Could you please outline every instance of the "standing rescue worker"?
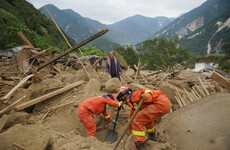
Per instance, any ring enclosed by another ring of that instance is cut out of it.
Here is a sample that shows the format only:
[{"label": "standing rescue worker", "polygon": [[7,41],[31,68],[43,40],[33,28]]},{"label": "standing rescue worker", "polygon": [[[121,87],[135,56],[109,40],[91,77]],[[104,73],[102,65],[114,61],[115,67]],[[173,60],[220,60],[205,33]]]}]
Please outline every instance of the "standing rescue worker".
[{"label": "standing rescue worker", "polygon": [[121,70],[120,64],[118,60],[114,55],[113,52],[109,52],[109,56],[106,60],[106,64],[105,69],[106,73],[109,73],[110,74],[112,78],[117,77],[120,81],[120,73],[122,69]]},{"label": "standing rescue worker", "polygon": [[113,94],[108,94],[106,95],[101,95],[103,96],[89,98],[83,101],[77,108],[78,116],[83,123],[85,127],[87,130],[87,136],[95,136],[96,132],[96,125],[94,121],[92,113],[93,114],[100,114],[102,113],[108,121],[112,122],[113,124],[117,124],[117,122],[110,117],[111,116],[107,113],[106,109],[108,106],[109,105],[115,107],[119,107],[123,104],[120,102],[115,102],[115,98]]},{"label": "standing rescue worker", "polygon": [[161,91],[157,90],[144,89],[142,90],[133,90],[125,86],[122,86],[118,91],[117,99],[125,104],[126,104],[131,107],[130,117],[130,119],[138,106],[142,98],[144,99],[144,102],[140,110],[137,114],[131,125],[132,133],[134,137],[135,144],[137,149],[140,150],[145,148],[146,139],[145,138],[145,129],[148,134],[148,139],[156,141],[157,132],[154,128],[154,120],[161,118],[164,115],[169,112],[171,108],[171,104],[167,96],[162,93]]}]

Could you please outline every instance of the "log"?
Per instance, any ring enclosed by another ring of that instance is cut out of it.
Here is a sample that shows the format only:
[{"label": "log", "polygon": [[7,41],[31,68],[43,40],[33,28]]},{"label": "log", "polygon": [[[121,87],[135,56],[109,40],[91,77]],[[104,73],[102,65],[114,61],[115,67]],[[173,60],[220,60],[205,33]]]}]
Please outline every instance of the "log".
[{"label": "log", "polygon": [[4,100],[6,100],[10,98],[16,90],[20,87],[29,79],[35,75],[33,74],[31,75],[30,75],[22,79],[9,93],[2,98]]},{"label": "log", "polygon": [[38,52],[36,49],[29,41],[23,34],[23,33],[19,31],[18,34],[21,39],[28,45],[29,45],[31,49],[33,49],[35,53],[39,53]]},{"label": "log", "polygon": [[202,81],[199,76],[197,77],[203,88],[206,93],[206,95],[210,95],[210,94],[204,85]]},{"label": "log", "polygon": [[64,72],[66,68],[68,66],[71,61],[71,59],[73,58],[69,57],[63,69]]},{"label": "log", "polygon": [[[76,45],[71,48],[70,48],[62,53],[53,58],[46,62],[42,64],[38,67],[38,70],[40,70],[48,65],[53,62],[70,53],[81,47],[97,38],[103,35],[109,31],[107,30],[103,30],[101,31],[85,40]],[[31,73],[30,71],[29,73]]]},{"label": "log", "polygon": [[6,122],[9,116],[5,114],[6,115],[3,115],[0,119],[0,134],[2,130],[5,125]]},{"label": "log", "polygon": [[0,115],[1,115],[12,109],[15,105],[25,98],[27,96],[24,96],[22,97],[13,103],[8,106],[2,110],[0,111]]},{"label": "log", "polygon": [[13,142],[13,146],[14,146],[22,150],[28,150],[26,148],[18,144],[14,143]]},{"label": "log", "polygon": [[141,66],[141,70],[145,68],[148,64],[143,64],[145,65]]},{"label": "log", "polygon": [[211,78],[221,85],[222,86],[228,90],[226,91],[229,91],[230,93],[230,81],[221,75],[214,71],[213,71],[210,77]]},{"label": "log", "polygon": [[31,106],[35,104],[39,103],[48,99],[52,97],[62,93],[75,87],[80,85],[86,82],[84,81],[78,81],[78,82],[68,85],[67,86],[52,92],[42,96],[29,101],[25,103],[21,104],[17,106],[16,105],[16,109],[17,111],[22,110]]},{"label": "log", "polygon": [[136,73],[135,80],[136,80],[139,74],[141,69],[142,64],[139,60],[138,65],[137,72]]}]

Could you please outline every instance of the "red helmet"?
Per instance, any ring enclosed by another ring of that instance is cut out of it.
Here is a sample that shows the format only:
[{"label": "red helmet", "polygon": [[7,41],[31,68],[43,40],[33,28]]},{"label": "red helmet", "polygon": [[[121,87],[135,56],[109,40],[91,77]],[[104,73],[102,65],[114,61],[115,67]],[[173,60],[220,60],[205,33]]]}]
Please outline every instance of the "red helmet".
[{"label": "red helmet", "polygon": [[121,99],[120,98],[125,95],[130,93],[128,92],[133,90],[131,89],[126,86],[121,86],[123,87],[120,87],[117,93],[117,98],[116,96],[117,100],[121,101]]},{"label": "red helmet", "polygon": [[109,97],[114,101],[115,101],[115,96],[112,94],[110,93],[106,95]]}]

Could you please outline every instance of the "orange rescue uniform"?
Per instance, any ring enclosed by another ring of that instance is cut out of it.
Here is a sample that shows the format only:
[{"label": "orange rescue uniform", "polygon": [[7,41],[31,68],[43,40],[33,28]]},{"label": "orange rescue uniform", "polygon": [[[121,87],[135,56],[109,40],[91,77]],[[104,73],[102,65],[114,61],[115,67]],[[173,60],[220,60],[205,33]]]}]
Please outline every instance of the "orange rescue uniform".
[{"label": "orange rescue uniform", "polygon": [[77,109],[78,115],[80,119],[83,123],[88,132],[87,134],[88,138],[90,136],[95,136],[96,132],[96,125],[93,118],[92,114],[103,114],[107,120],[111,121],[113,120],[108,113],[107,114],[106,107],[109,105],[115,107],[120,107],[121,105],[121,103],[116,102],[106,95],[104,95],[102,96],[89,98],[85,100],[79,105]]},{"label": "orange rescue uniform", "polygon": [[141,100],[143,94],[144,102],[140,110],[133,121],[132,126],[132,132],[134,137],[135,143],[144,143],[145,141],[145,131],[146,129],[147,133],[151,133],[155,132],[154,125],[154,120],[161,118],[164,115],[169,112],[171,108],[171,104],[167,96],[162,93],[161,91],[157,90],[143,89],[145,90],[135,90],[130,93],[127,101],[128,105],[132,108],[130,114],[130,119]]}]

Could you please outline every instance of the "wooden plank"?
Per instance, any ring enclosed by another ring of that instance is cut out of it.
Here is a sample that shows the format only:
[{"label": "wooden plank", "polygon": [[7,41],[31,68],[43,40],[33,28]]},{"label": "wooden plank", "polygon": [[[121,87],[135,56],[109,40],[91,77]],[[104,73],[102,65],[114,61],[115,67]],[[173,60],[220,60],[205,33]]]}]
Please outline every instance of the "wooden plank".
[{"label": "wooden plank", "polygon": [[197,77],[203,88],[206,93],[206,95],[210,95],[210,94],[204,85],[202,81],[199,76]]},{"label": "wooden plank", "polygon": [[177,96],[175,96],[175,98],[177,101],[180,107],[183,107],[183,105]]},{"label": "wooden plank", "polygon": [[145,65],[141,66],[141,70],[145,68],[148,64],[143,64]]},{"label": "wooden plank", "polygon": [[8,115],[4,114],[6,115],[3,115],[0,119],[0,134],[2,130],[5,125],[6,122],[8,118]]},{"label": "wooden plank", "polygon": [[142,64],[139,60],[138,65],[137,72],[136,73],[135,80],[136,80],[140,72],[140,71]]},{"label": "wooden plank", "polygon": [[15,85],[4,81],[0,81],[1,84],[3,84],[11,86],[15,86]]},{"label": "wooden plank", "polygon": [[199,99],[197,95],[195,94],[194,90],[191,90],[191,93],[195,99],[196,100],[198,100]]},{"label": "wooden plank", "polygon": [[206,84],[206,86],[207,84],[209,88],[215,93],[216,93],[216,92],[212,85],[211,86],[211,82],[210,84],[205,78],[204,80]]},{"label": "wooden plank", "polygon": [[184,90],[190,101],[191,102],[195,101],[193,99],[187,90],[185,88],[182,90]]},{"label": "wooden plank", "polygon": [[0,111],[0,115],[1,115],[12,109],[15,105],[25,98],[27,96],[24,96],[22,97],[13,103],[8,106],[2,110]]},{"label": "wooden plank", "polygon": [[183,97],[186,102],[186,103],[190,104],[191,102],[187,99],[185,95],[183,95]]},{"label": "wooden plank", "polygon": [[213,71],[210,77],[211,78],[214,80],[229,91],[230,91],[230,81],[221,75],[214,71]]},{"label": "wooden plank", "polygon": [[196,94],[197,95],[199,99],[203,97],[196,91],[196,90],[194,86],[193,85],[192,89]]},{"label": "wooden plank", "polygon": [[62,93],[73,88],[82,84],[86,82],[84,81],[78,81],[78,82],[68,85],[67,86],[52,92],[42,96],[29,101],[25,103],[21,104],[17,106],[16,105],[16,109],[17,111],[22,110],[35,104],[39,103],[48,99],[52,97]]},{"label": "wooden plank", "polygon": [[195,83],[195,86],[199,92],[202,96],[206,96],[206,95]]},{"label": "wooden plank", "polygon": [[181,101],[184,106],[186,105],[186,102],[185,101],[180,94],[178,88],[176,88],[176,93],[178,97]]},{"label": "wooden plank", "polygon": [[6,100],[10,98],[16,90],[20,87],[29,79],[35,75],[33,74],[31,75],[30,75],[22,79],[9,93],[2,98],[4,100]]},{"label": "wooden plank", "polygon": [[101,59],[102,61],[103,56],[101,56],[93,65],[94,68],[100,61]]}]

